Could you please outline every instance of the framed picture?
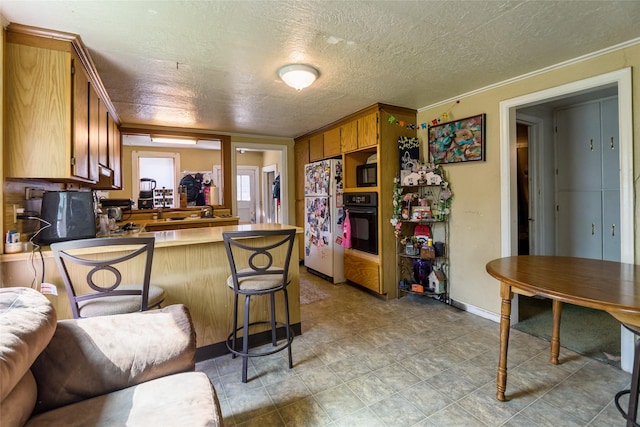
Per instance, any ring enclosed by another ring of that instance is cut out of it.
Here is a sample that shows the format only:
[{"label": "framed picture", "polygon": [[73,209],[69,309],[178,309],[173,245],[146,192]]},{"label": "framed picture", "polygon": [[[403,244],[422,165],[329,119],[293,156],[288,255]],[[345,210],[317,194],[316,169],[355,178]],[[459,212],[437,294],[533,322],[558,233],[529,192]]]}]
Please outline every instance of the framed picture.
[{"label": "framed picture", "polygon": [[429,137],[428,144],[431,161],[436,164],[455,163],[473,161],[485,161],[485,114],[475,116],[469,117],[462,119],[432,126],[429,126],[428,133]]}]

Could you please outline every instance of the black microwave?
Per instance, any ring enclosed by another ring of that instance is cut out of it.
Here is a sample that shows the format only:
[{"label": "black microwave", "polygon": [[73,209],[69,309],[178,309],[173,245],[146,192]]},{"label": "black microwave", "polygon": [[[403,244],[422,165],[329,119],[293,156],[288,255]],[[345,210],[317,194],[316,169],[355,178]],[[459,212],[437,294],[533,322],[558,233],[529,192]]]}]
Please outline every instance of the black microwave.
[{"label": "black microwave", "polygon": [[368,187],[377,185],[377,163],[368,163],[356,167],[356,182],[358,187]]}]

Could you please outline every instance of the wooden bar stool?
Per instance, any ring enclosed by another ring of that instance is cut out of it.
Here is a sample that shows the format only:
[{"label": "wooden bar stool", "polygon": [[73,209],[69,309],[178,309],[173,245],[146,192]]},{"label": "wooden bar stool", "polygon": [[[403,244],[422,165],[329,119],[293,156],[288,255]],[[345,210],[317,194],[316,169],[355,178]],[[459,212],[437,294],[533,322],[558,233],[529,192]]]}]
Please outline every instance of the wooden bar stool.
[{"label": "wooden bar stool", "polygon": [[[295,237],[296,229],[289,230],[267,230],[226,232],[222,233],[231,271],[226,283],[234,292],[234,309],[233,330],[229,335],[226,342],[227,347],[234,357],[238,356],[242,357],[242,382],[247,383],[248,358],[266,356],[287,349],[289,369],[293,368],[291,346],[294,336],[290,323],[287,287],[290,283],[289,268]],[[250,352],[250,325],[269,324],[273,349]],[[250,319],[250,302],[252,296],[268,296],[270,301],[270,319]],[[284,298],[284,322],[276,320],[275,293],[282,291]],[[242,326],[238,326],[238,300],[240,295],[244,295],[244,314]],[[285,340],[278,345],[277,332],[278,328],[284,328]],[[242,330],[242,349],[238,351],[236,344],[239,330]]]}]

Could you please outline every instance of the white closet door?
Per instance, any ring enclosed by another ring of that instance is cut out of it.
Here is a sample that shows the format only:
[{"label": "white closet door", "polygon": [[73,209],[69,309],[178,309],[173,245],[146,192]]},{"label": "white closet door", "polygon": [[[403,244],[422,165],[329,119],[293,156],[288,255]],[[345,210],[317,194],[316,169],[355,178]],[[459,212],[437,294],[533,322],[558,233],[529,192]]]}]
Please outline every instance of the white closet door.
[{"label": "white closet door", "polygon": [[558,193],[557,211],[558,217],[557,225],[558,229],[557,255],[598,259],[602,259],[601,200],[601,193],[597,191],[563,191]]},{"label": "white closet door", "polygon": [[620,189],[620,175],[618,121],[618,101],[616,97],[611,99],[605,100],[601,103],[602,155],[602,173],[603,177],[602,188],[606,190]]},{"label": "white closet door", "polygon": [[620,222],[620,194],[619,190],[604,190],[602,193],[603,206],[602,227],[602,238],[603,244],[602,255],[602,259],[617,262],[621,262],[621,248],[619,224]]},{"label": "white closet door", "polygon": [[590,103],[556,111],[556,117],[557,183],[559,191],[572,190],[600,190],[602,179],[601,175],[600,122],[600,111],[598,103]]},{"label": "white closet door", "polygon": [[620,261],[620,239],[619,235],[620,205],[619,185],[620,181],[618,140],[618,120],[617,97],[605,100],[573,106],[556,111],[556,165],[557,169],[556,194],[557,215],[556,232],[556,248],[559,255]]}]

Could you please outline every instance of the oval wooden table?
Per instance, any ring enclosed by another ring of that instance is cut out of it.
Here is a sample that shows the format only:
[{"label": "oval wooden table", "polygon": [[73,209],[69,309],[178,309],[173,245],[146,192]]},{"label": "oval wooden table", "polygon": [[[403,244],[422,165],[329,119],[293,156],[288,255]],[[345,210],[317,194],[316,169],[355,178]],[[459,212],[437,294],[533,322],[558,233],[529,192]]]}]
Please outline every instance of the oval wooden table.
[{"label": "oval wooden table", "polygon": [[510,325],[511,303],[514,293],[530,296],[536,295],[552,299],[553,323],[551,341],[551,363],[558,364],[560,341],[559,335],[562,304],[563,302],[606,311],[623,323],[640,328],[640,266],[636,265],[590,259],[554,256],[514,256],[494,260],[487,263],[486,269],[489,274],[500,281],[501,310],[500,331],[500,350],[497,377],[497,400],[505,401],[507,373],[507,355]]}]

